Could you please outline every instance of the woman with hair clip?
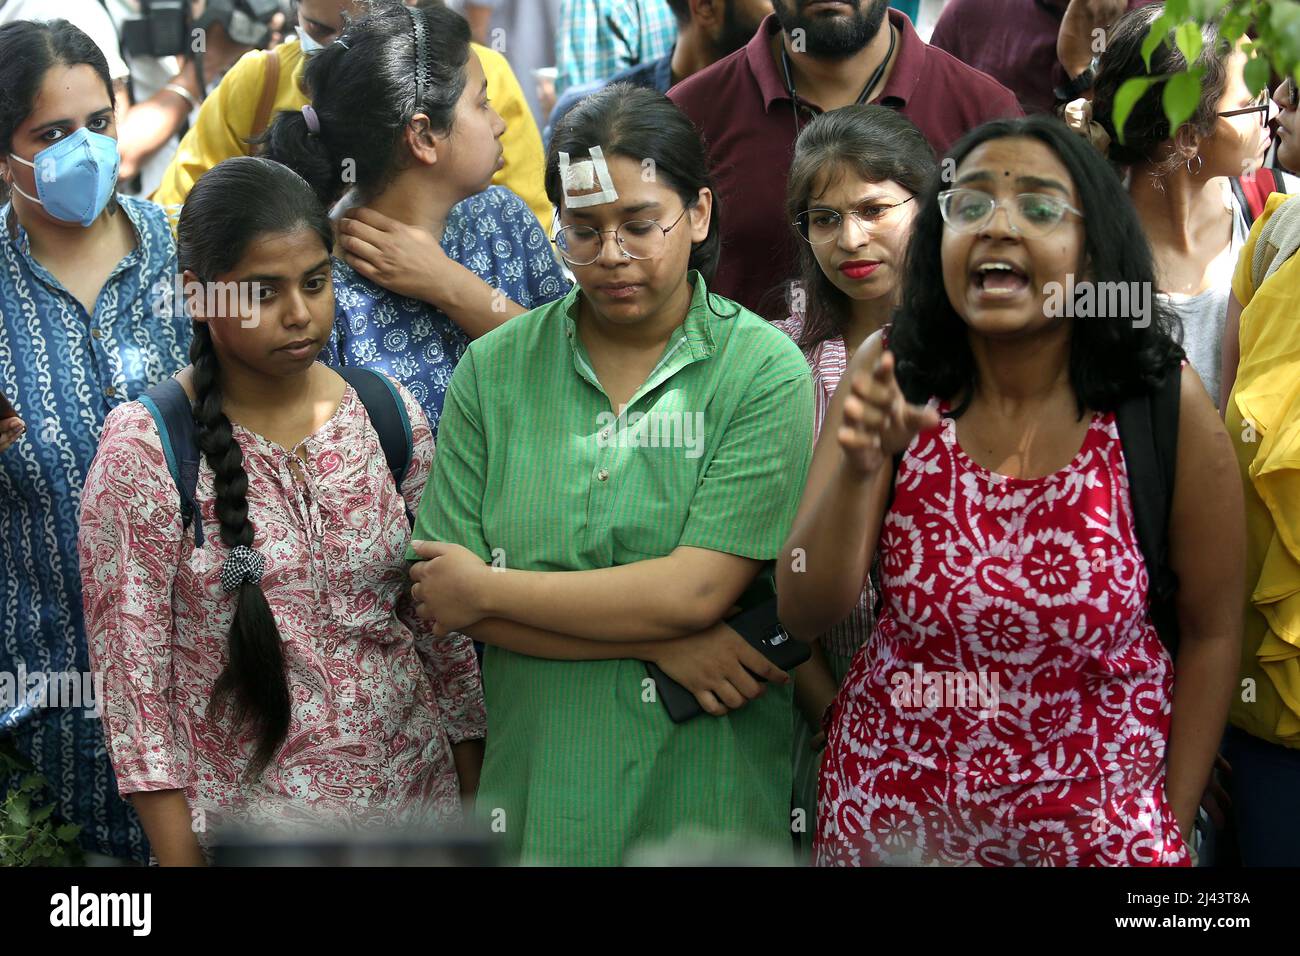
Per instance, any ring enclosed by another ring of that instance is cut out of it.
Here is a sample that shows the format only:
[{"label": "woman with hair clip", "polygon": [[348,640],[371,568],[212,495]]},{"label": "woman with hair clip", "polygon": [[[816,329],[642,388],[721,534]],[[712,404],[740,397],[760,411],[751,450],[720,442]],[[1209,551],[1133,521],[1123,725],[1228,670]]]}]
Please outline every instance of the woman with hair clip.
[{"label": "woman with hair clip", "polygon": [[[200,461],[192,520],[185,521],[170,463],[183,455],[143,403],[128,403],[111,414],[82,499],[80,549],[88,639],[95,668],[104,672],[104,733],[121,792],[136,805],[159,863],[199,863],[223,827],[317,827],[429,826],[454,821],[476,780],[485,716],[472,644],[460,635],[438,640],[414,612],[403,559],[411,533],[407,513],[419,502],[433,454],[432,436],[419,406],[404,388],[392,386],[410,424],[409,460],[399,489],[366,404],[349,383],[317,360],[334,318],[329,220],[307,184],[282,165],[243,156],[216,165],[191,190],[178,222],[179,259],[194,327],[191,363],[177,378],[191,406]],[[239,298],[214,294],[235,287]]]},{"label": "woman with hair clip", "polygon": [[[796,142],[787,191],[787,215],[799,239],[798,275],[791,285],[792,316],[776,324],[793,337],[808,359],[814,383],[814,435],[819,434],[829,403],[848,362],[864,341],[889,321],[902,285],[904,253],[917,207],[916,200],[937,170],[933,150],[916,126],[892,108],[856,104],[819,115],[804,128]],[[795,807],[811,820],[815,817],[817,766],[825,737],[821,730],[822,716],[832,702],[857,650],[870,637],[876,592],[869,576],[854,610],[812,644],[812,658],[794,672],[796,716],[794,750]]]},{"label": "woman with hair clip", "polygon": [[[810,642],[853,608],[877,554],[882,601],[871,639],[857,653],[826,722],[815,858],[822,865],[1187,865],[1196,809],[1206,785],[1235,683],[1244,543],[1241,490],[1227,436],[1201,383],[1170,335],[1176,317],[1160,303],[1152,314],[1077,319],[1053,299],[1071,272],[1082,282],[1152,283],[1154,262],[1119,179],[1092,146],[1052,118],[989,122],[968,134],[949,152],[956,180],[935,183],[920,196],[895,322],[860,346],[831,402],[785,553],[805,555],[805,571],[778,561],[780,618],[795,637]],[[1154,493],[1117,423],[1133,404],[1177,411],[1176,439],[1167,533],[1168,563],[1180,583],[1172,599],[1181,634],[1173,660],[1154,624],[1147,596],[1159,568],[1148,568],[1137,535],[1137,504]]]},{"label": "woman with hair clip", "polygon": [[[157,205],[117,193],[119,163],[112,83],[104,55],[90,37],[65,20],[19,21],[0,25],[0,175],[4,183],[0,219],[0,405],[13,404],[14,418],[0,410],[0,625],[0,670],[58,675],[87,674],[76,544],[76,508],[106,415],[184,366],[190,325],[174,315],[170,291],[176,266],[175,247],[163,211]],[[80,708],[39,708],[24,701],[18,708],[0,707],[0,720],[22,754],[54,785],[59,815],[83,828],[79,842],[86,849],[119,857],[144,858],[143,836],[134,815],[112,795],[112,769],[102,754],[99,730]]]},{"label": "woman with hair clip", "polygon": [[327,208],[339,203],[346,211],[338,226],[339,261],[333,266],[339,322],[326,354],[329,364],[377,368],[404,383],[418,399],[436,433],[447,382],[469,341],[521,312],[561,297],[569,286],[534,215],[515,194],[490,182],[503,160],[499,141],[504,125],[487,100],[484,72],[470,45],[466,21],[444,8],[413,9],[394,3],[350,24],[337,41],[313,56],[304,73],[312,105],[278,114],[266,135],[264,154],[302,174]]},{"label": "woman with hair clip", "polygon": [[[688,830],[788,851],[792,707],[785,674],[723,621],[745,594],[772,596],[765,566],[777,555],[811,451],[811,383],[806,363],[789,339],[761,318],[706,289],[719,255],[718,218],[703,144],[689,120],[662,94],[618,83],[585,99],[558,124],[551,143],[545,184],[561,215],[555,242],[578,282],[566,299],[523,315],[474,342],[452,377],[433,474],[417,520],[412,570],[422,614],[488,644],[483,666],[491,723],[480,804],[503,813],[506,848],[528,862],[615,865],[630,851]],[[674,724],[643,662],[649,661],[690,691],[706,714]]]}]

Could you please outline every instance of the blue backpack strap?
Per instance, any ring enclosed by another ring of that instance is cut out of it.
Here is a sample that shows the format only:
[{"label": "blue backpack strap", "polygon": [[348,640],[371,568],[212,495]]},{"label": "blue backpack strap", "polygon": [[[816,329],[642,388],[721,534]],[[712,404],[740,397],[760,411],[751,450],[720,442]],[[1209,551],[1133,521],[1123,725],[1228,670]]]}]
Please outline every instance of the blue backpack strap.
[{"label": "blue backpack strap", "polygon": [[152,387],[137,399],[148,409],[155,421],[168,467],[177,488],[183,525],[187,526],[193,523],[196,547],[202,547],[204,542],[201,519],[196,519],[196,497],[200,457],[191,402],[178,380],[173,377]]},{"label": "blue backpack strap", "polygon": [[405,405],[392,381],[384,374],[359,366],[343,366],[335,369],[357,393],[379,437],[386,461],[399,494],[413,454],[413,440],[411,426]]}]

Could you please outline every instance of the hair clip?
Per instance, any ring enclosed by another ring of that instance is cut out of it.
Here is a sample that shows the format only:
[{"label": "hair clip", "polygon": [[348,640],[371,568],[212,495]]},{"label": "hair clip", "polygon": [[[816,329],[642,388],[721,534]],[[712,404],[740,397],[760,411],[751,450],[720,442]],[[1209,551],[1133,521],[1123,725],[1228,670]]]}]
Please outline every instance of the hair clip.
[{"label": "hair clip", "polygon": [[301,107],[301,111],[305,119],[310,135],[319,135],[321,131],[320,121],[318,115],[311,104],[306,104]]},{"label": "hair clip", "polygon": [[425,25],[422,12],[413,7],[404,7],[411,21],[415,47],[415,60],[416,100],[417,109],[423,101],[424,93],[428,83],[428,58]]}]

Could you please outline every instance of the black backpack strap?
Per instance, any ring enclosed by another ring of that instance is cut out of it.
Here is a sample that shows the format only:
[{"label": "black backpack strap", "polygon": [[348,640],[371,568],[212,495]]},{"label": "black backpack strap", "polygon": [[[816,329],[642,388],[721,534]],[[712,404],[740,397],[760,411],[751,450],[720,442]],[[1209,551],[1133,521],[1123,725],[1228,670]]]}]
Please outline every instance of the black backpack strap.
[{"label": "black backpack strap", "polygon": [[334,368],[357,393],[380,440],[387,464],[399,494],[410,463],[413,451],[412,429],[405,405],[392,382],[386,375],[361,366],[344,366]]},{"label": "black backpack strap", "polygon": [[1128,398],[1116,410],[1117,424],[1127,468],[1135,530],[1149,575],[1149,600],[1153,621],[1172,657],[1177,655],[1177,620],[1173,604],[1178,588],[1177,578],[1168,563],[1168,530],[1176,475],[1177,443],[1181,394],[1181,372],[1180,368],[1167,376],[1154,393]]},{"label": "black backpack strap", "polygon": [[196,519],[196,497],[200,457],[191,402],[178,380],[173,377],[154,386],[138,399],[150,412],[156,423],[167,464],[178,492],[183,526],[194,525],[195,547],[202,548],[204,541],[201,519]]},{"label": "black backpack strap", "polygon": [[1236,177],[1230,177],[1231,188],[1238,205],[1246,221],[1246,226],[1248,230],[1253,226],[1255,215],[1240,179]]}]

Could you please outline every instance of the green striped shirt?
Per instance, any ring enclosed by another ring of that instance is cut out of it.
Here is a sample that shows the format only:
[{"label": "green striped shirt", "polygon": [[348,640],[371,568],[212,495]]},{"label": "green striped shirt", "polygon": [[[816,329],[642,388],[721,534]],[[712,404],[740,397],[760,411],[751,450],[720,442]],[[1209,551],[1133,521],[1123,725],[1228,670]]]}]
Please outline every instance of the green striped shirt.
[{"label": "green striped shirt", "polygon": [[[432,470],[413,537],[459,543],[498,565],[541,572],[598,569],[665,556],[679,546],[700,547],[762,560],[774,560],[789,530],[806,477],[812,449],[812,387],[807,362],[790,339],[766,321],[708,290],[694,272],[692,303],[654,370],[617,417],[594,372],[576,327],[580,287],[562,299],[516,318],[475,341],[451,376]],[[674,726],[660,702],[646,699],[644,665],[636,661],[559,662],[537,659],[489,647],[483,668],[490,726],[478,805],[504,835],[508,850],[534,862],[617,864],[629,847],[686,829],[789,841],[791,699],[789,688],[774,689],[725,718],[702,717]]]}]

